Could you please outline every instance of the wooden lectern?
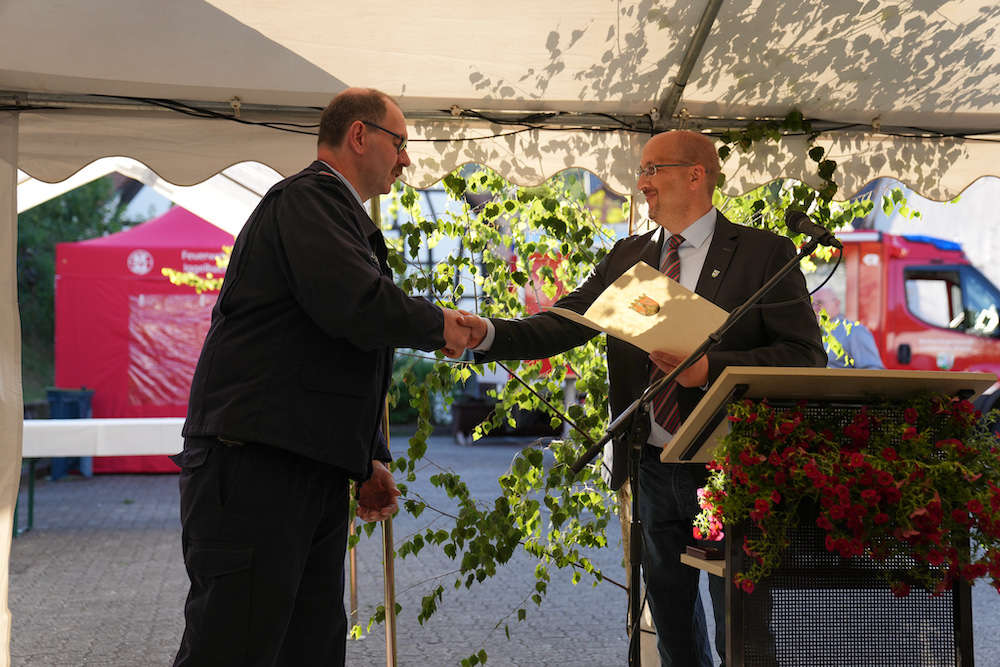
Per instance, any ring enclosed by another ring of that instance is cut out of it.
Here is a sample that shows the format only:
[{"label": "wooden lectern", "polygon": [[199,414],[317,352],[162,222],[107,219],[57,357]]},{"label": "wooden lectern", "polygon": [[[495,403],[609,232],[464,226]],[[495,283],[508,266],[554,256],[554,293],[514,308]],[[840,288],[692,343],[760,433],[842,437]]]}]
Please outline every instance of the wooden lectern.
[{"label": "wooden lectern", "polygon": [[[843,560],[823,548],[820,530],[803,524],[802,535],[794,536],[781,569],[749,596],[732,583],[731,572],[740,570],[741,548],[745,526],[727,526],[726,561],[706,561],[683,555],[681,561],[727,578],[726,609],[727,667],[749,667],[794,664],[881,665],[944,664],[962,667],[973,666],[971,596],[968,584],[956,585],[952,591],[936,596],[918,589],[905,598],[894,598],[870,559]],[[719,376],[664,450],[662,462],[709,462],[719,440],[728,431],[727,409],[731,401],[766,398],[774,407],[806,401],[806,411],[853,411],[888,400],[898,400],[929,391],[971,400],[997,381],[992,373],[760,367],[729,367]]]}]

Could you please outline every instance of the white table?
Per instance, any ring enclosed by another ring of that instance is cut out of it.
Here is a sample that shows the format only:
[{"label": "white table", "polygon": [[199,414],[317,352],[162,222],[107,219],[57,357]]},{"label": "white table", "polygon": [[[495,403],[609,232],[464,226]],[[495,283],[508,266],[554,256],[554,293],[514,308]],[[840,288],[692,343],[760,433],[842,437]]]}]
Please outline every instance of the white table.
[{"label": "white table", "polygon": [[45,419],[24,421],[22,458],[77,456],[105,456],[175,454],[183,448],[181,433],[184,418],[109,418],[105,419]]},{"label": "white table", "polygon": [[17,509],[15,505],[14,535],[33,529],[35,459],[43,457],[60,457],[176,454],[184,447],[181,432],[184,418],[107,418],[103,419],[54,419],[24,420],[22,458],[30,460],[28,492],[28,515],[27,526],[23,531],[18,528]]}]

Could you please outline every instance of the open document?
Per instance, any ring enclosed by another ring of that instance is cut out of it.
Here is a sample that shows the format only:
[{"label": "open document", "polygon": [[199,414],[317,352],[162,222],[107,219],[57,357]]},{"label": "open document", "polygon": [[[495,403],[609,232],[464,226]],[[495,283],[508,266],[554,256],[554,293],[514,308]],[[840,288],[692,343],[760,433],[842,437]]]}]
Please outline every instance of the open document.
[{"label": "open document", "polygon": [[682,357],[687,356],[724,322],[728,315],[726,311],[682,286],[645,262],[639,262],[623,274],[598,297],[582,316],[567,309],[552,306],[550,311],[573,321],[603,332],[632,344],[648,352],[660,350]]}]

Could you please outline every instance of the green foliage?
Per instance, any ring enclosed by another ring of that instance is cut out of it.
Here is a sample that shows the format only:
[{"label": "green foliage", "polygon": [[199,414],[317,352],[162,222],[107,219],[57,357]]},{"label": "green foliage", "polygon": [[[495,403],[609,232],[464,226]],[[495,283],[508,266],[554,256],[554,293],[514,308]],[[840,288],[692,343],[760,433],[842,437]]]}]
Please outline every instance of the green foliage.
[{"label": "green foliage", "polygon": [[418,420],[420,402],[424,394],[419,398],[414,397],[412,389],[424,385],[428,375],[434,370],[434,363],[430,360],[416,356],[397,353],[394,363],[393,375],[388,398],[390,407],[389,420],[391,424],[412,424]]},{"label": "green foliage", "polygon": [[55,243],[77,241],[101,236],[120,231],[136,221],[123,218],[124,207],[111,202],[112,187],[110,178],[101,178],[19,214],[16,256],[17,266],[18,296],[22,335],[23,385],[25,400],[39,400],[44,398],[44,387],[53,385],[54,296]]},{"label": "green foliage", "polygon": [[[160,272],[173,284],[180,286],[188,286],[194,288],[196,293],[220,291],[224,280],[224,275],[218,275],[208,273],[203,277],[196,273],[180,271],[165,266]],[[228,266],[233,246],[222,246],[220,255],[214,259],[222,274],[223,274]]]},{"label": "green foliage", "polygon": [[[571,569],[574,584],[585,574],[596,584],[605,577],[584,554],[586,549],[607,546],[606,527],[615,513],[615,499],[593,468],[574,481],[567,466],[583,451],[585,437],[599,437],[606,421],[607,385],[604,338],[600,337],[581,347],[551,359],[551,370],[543,373],[542,364],[512,362],[510,366],[532,389],[514,381],[492,393],[497,402],[493,414],[475,429],[474,438],[513,420],[515,409],[543,409],[540,396],[561,407],[570,368],[578,376],[577,389],[588,396],[585,404],[571,406],[570,417],[586,434],[521,451],[500,481],[503,495],[484,505],[477,503],[456,471],[440,471],[428,479],[458,504],[456,512],[428,506],[420,497],[404,491],[403,507],[413,515],[429,512],[450,522],[442,529],[440,520],[396,547],[401,558],[413,556],[432,545],[460,564],[454,588],[467,587],[486,581],[521,548],[538,559],[534,587],[524,595],[538,605],[544,600],[550,575],[546,565]],[[533,293],[540,299],[554,297],[559,290],[579,284],[615,241],[613,232],[594,212],[606,204],[602,199],[588,198],[577,175],[569,171],[536,188],[516,188],[488,170],[465,170],[448,175],[442,183],[449,195],[461,204],[460,211],[448,211],[435,222],[424,217],[416,192],[406,186],[396,189],[389,211],[404,210],[412,220],[401,224],[399,238],[390,240],[390,260],[402,288],[411,293],[432,292],[440,304],[455,307],[462,296],[474,298],[475,310],[482,315],[512,318],[526,315],[524,293]],[[437,393],[450,402],[455,386],[484,371],[483,365],[448,363],[438,354],[438,363],[421,378],[412,366],[396,377],[396,384],[406,386],[411,406],[419,412],[418,427],[405,456],[396,458],[394,469],[405,484],[414,481],[430,435],[431,397]],[[461,240],[460,247],[430,269],[419,264],[420,247],[434,246],[445,236]],[[422,623],[436,611],[446,591],[438,585],[423,598],[417,619]],[[466,193],[493,195],[484,205],[474,209],[462,196]],[[483,664],[488,657],[481,651],[465,659],[462,664]],[[524,606],[509,612],[520,621],[528,617]],[[627,211],[619,210],[612,220],[627,220]]]}]

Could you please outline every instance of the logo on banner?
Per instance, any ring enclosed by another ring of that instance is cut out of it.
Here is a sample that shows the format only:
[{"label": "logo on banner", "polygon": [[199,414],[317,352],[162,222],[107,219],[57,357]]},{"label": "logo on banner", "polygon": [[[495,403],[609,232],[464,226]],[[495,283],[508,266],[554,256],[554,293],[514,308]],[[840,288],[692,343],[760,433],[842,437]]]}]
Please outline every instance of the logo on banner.
[{"label": "logo on banner", "polygon": [[154,263],[154,259],[150,252],[142,249],[135,249],[127,256],[127,267],[133,273],[139,275],[144,275],[148,273],[153,269]]}]

